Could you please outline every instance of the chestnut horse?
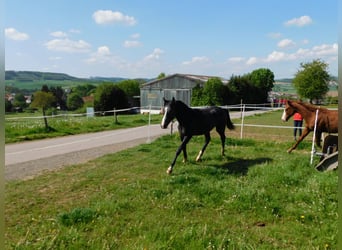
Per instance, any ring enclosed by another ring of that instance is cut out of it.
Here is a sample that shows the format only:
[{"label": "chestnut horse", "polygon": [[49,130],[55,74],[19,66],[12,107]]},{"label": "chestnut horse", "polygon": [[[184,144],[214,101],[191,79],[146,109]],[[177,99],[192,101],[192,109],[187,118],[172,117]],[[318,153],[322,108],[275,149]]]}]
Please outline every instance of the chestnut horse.
[{"label": "chestnut horse", "polygon": [[290,117],[291,117],[297,112],[301,114],[305,122],[305,128],[302,134],[297,141],[287,152],[291,153],[306,136],[312,131],[314,131],[316,112],[318,110],[317,124],[315,137],[315,141],[317,146],[321,147],[320,140],[321,140],[321,136],[323,132],[332,133],[338,133],[338,110],[329,110],[325,108],[319,107],[306,103],[299,101],[293,101],[287,100],[285,104],[285,108],[282,117],[282,121],[288,121]]},{"label": "chestnut horse", "polygon": [[196,161],[200,161],[205,150],[210,141],[210,131],[215,127],[221,138],[221,154],[224,155],[224,149],[226,136],[225,135],[225,127],[227,126],[231,130],[235,128],[230,118],[229,111],[216,106],[199,109],[194,109],[189,107],[181,101],[173,99],[167,101],[164,97],[164,106],[163,111],[164,115],[161,124],[162,129],[166,129],[168,125],[173,119],[177,119],[179,132],[182,142],[176,152],[176,154],[171,164],[167,170],[167,174],[171,174],[177,158],[179,154],[183,151],[184,163],[187,159],[187,155],[186,146],[187,144],[193,136],[201,135],[205,135],[205,143],[197,156]]}]

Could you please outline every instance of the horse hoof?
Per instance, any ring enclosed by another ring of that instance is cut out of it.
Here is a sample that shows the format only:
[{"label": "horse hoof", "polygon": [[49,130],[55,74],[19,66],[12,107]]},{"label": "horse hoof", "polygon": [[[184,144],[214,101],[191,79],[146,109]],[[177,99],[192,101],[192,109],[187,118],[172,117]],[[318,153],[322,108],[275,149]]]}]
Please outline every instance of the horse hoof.
[{"label": "horse hoof", "polygon": [[168,172],[166,173],[170,175],[172,172],[172,168],[170,167],[169,167],[166,172]]},{"label": "horse hoof", "polygon": [[288,153],[290,154],[292,151],[292,149],[288,149],[287,152]]}]

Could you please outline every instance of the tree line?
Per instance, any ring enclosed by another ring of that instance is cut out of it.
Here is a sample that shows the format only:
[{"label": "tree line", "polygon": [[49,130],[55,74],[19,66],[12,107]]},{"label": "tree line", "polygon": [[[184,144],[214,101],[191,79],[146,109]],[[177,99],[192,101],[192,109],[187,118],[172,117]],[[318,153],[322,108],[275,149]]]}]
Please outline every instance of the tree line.
[{"label": "tree line", "polygon": [[[27,104],[25,96],[21,93],[16,94],[13,102],[6,100],[5,104],[6,111],[12,111],[13,107],[28,108],[41,108],[44,114],[49,109],[55,109],[72,111],[85,112],[86,107],[94,107],[95,111],[103,112],[115,109],[121,109],[140,105],[136,97],[140,95],[140,87],[145,81],[129,79],[117,83],[103,83],[97,86],[88,83],[81,85],[81,84],[66,90],[61,87],[50,87],[43,85],[41,89],[33,94],[31,104]],[[198,83],[196,87],[192,90],[192,95],[191,106],[227,105],[243,103],[264,103],[268,102],[268,94],[274,86],[274,74],[269,68],[261,68],[240,76],[231,76],[227,84],[224,84],[220,78],[211,78],[205,83]],[[317,59],[307,63],[302,63],[293,80],[293,84],[300,98],[310,99],[310,101],[322,99],[329,89],[329,83],[330,77],[327,70],[329,65],[321,60]],[[160,79],[166,76],[163,72],[156,78]],[[88,101],[85,97],[92,96]]]},{"label": "tree line", "polygon": [[229,79],[228,84],[223,84],[220,78],[211,78],[201,87],[199,83],[193,90],[192,95],[191,106],[229,105],[239,103],[242,101],[245,103],[264,103],[268,102],[268,92],[272,90],[274,82],[274,73],[270,70],[266,68],[260,68],[248,74],[240,76],[233,76]]}]

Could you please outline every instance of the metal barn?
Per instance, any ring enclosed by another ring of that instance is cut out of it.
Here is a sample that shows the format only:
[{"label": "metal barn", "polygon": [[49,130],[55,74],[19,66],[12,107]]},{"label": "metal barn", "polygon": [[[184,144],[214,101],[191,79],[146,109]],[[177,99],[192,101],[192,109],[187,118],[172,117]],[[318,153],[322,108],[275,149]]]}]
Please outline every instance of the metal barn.
[{"label": "metal barn", "polygon": [[161,79],[157,79],[146,83],[142,85],[140,89],[140,93],[141,113],[149,112],[151,106],[151,113],[159,113],[161,108],[163,104],[163,96],[167,99],[172,99],[172,97],[185,103],[190,106],[191,100],[192,89],[198,84],[202,87],[207,80],[214,77],[197,75],[181,74],[173,74]]}]

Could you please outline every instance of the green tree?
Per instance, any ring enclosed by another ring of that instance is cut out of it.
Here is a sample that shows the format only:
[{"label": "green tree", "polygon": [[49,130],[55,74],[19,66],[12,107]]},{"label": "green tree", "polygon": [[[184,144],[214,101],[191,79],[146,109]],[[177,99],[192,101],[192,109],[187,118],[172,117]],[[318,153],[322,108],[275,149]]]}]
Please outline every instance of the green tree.
[{"label": "green tree", "polygon": [[5,99],[5,112],[11,112],[13,107],[12,102],[7,99]]},{"label": "green tree", "polygon": [[192,90],[191,101],[191,106],[199,106],[203,105],[203,88],[199,85],[201,84],[197,84]]},{"label": "green tree", "polygon": [[56,86],[58,87],[51,87],[49,91],[47,92],[52,92],[55,97],[56,101],[54,105],[55,107],[59,107],[62,110],[66,110],[67,108],[67,103],[66,105],[67,97],[64,90],[63,90],[61,86]]},{"label": "green tree", "polygon": [[39,91],[38,91],[33,94],[33,100],[31,104],[31,107],[36,108],[41,108],[42,110],[46,130],[50,130],[50,128],[48,125],[47,119],[46,116],[46,110],[53,105],[53,104],[56,100],[54,96],[51,92]]},{"label": "green tree", "polygon": [[117,84],[116,86],[123,90],[126,94],[128,97],[132,97],[137,96],[140,94],[140,84],[137,80],[129,79],[130,80],[125,80],[118,83]]},{"label": "green tree", "polygon": [[113,84],[107,83],[105,83],[98,86],[94,94],[94,107],[95,111],[105,112],[106,111],[111,111],[114,109],[118,109],[127,108],[128,106],[128,102],[127,97],[124,91]]},{"label": "green tree", "polygon": [[297,71],[293,80],[293,84],[298,94],[302,98],[308,98],[312,104],[312,100],[317,100],[322,99],[329,89],[329,81],[330,77],[327,70],[328,64],[323,61],[316,59],[311,62],[307,63],[300,63],[301,69]]},{"label": "green tree", "polygon": [[222,82],[219,78],[210,78],[205,84],[203,90],[202,96],[204,104],[205,105],[210,105],[208,106],[215,105],[222,105],[223,103],[223,98],[224,86]]},{"label": "green tree", "polygon": [[13,106],[15,107],[19,107],[19,108],[23,109],[27,107],[26,99],[24,95],[25,94],[19,93],[17,93],[14,98]]},{"label": "green tree", "polygon": [[82,107],[84,104],[84,102],[81,96],[77,93],[72,93],[68,95],[67,102],[67,108],[70,110],[75,110]]},{"label": "green tree", "polygon": [[74,93],[76,93],[82,97],[88,96],[94,92],[96,88],[96,86],[89,84],[80,84],[82,85],[78,85],[72,88],[71,92]]},{"label": "green tree", "polygon": [[271,91],[274,86],[274,73],[270,70],[266,68],[261,68],[251,72],[247,77],[248,77],[250,84],[254,85],[255,91],[258,93],[255,93],[256,98],[255,101],[257,103],[267,102],[268,96],[268,92]]},{"label": "green tree", "polygon": [[125,80],[118,83],[116,86],[123,90],[127,96],[128,101],[130,106],[132,107],[137,106],[139,106],[139,99],[135,98],[135,97],[140,95],[140,83],[138,80],[128,79],[130,80]]},{"label": "green tree", "polygon": [[157,79],[162,79],[166,77],[166,74],[163,72],[162,72],[158,75]]}]

